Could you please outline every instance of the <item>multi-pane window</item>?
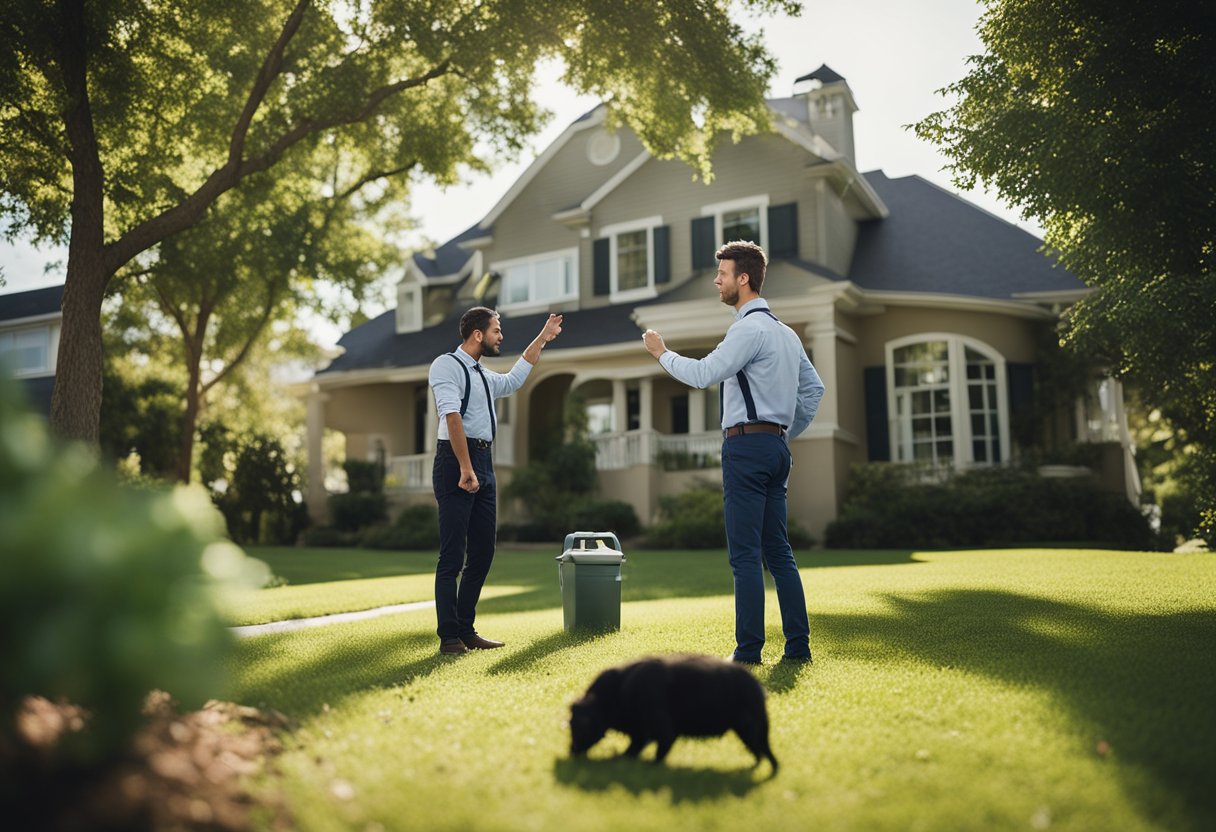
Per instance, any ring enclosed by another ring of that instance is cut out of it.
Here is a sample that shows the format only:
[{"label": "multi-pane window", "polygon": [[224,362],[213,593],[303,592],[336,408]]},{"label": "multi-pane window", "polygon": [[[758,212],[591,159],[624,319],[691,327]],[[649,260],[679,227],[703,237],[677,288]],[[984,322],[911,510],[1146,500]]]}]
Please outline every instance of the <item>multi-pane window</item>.
[{"label": "multi-pane window", "polygon": [[1004,388],[1004,361],[998,354],[983,345],[954,336],[943,335],[903,340],[888,345],[889,387],[893,459],[902,462],[919,462],[938,467],[997,464],[1008,458],[1007,406]]},{"label": "multi-pane window", "polygon": [[501,291],[501,305],[505,307],[539,304],[576,298],[577,294],[577,256],[576,249],[562,252],[555,252],[535,258],[498,264],[496,268],[503,276],[503,287]]},{"label": "multi-pane window", "polygon": [[5,364],[16,376],[29,375],[48,371],[50,364],[51,332],[48,326],[37,327],[0,333],[0,364]]},{"label": "multi-pane window", "polygon": [[769,199],[767,194],[764,194],[703,206],[700,214],[704,217],[714,216],[714,232],[716,245],[720,246],[728,242],[741,240],[754,242],[764,247],[768,247],[768,213]]},{"label": "multi-pane window", "polygon": [[739,210],[724,211],[721,216],[721,222],[722,228],[720,241],[723,245],[727,242],[742,240],[755,242],[760,245],[761,235],[760,208],[756,206]]},{"label": "multi-pane window", "polygon": [[657,216],[603,227],[599,231],[599,237],[609,240],[609,284],[612,301],[636,299],[653,296],[655,292],[655,247],[654,240],[655,228],[662,226],[662,217]]}]

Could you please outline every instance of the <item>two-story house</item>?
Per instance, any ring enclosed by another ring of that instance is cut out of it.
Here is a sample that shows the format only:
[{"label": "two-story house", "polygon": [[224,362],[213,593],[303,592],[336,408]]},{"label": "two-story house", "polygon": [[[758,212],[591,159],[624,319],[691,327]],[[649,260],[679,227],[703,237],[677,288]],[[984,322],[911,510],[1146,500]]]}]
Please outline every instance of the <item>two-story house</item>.
[{"label": "two-story house", "polygon": [[[755,240],[772,259],[763,292],[776,314],[799,334],[828,389],[814,423],[793,445],[790,515],[817,536],[838,511],[851,463],[868,460],[918,461],[957,468],[1007,463],[1019,453],[1011,434],[1011,414],[1032,392],[1037,332],[1086,291],[1079,280],[1038,253],[1041,240],[916,176],[893,179],[878,171],[861,174],[854,165],[853,94],[844,79],[825,66],[801,78],[792,97],[772,100],[773,130],[717,149],[712,184],[696,181],[685,164],[653,158],[629,129],[607,130],[601,108],[575,121],[542,153],[489,212],[443,246],[414,257],[397,289],[397,308],[347,333],[338,344],[345,351],[314,377],[308,399],[310,508],[324,512],[321,440],[324,428],[344,433],[348,457],[384,460],[389,491],[402,502],[428,500],[437,421],[426,378],[431,360],[459,345],[457,319],[471,305],[498,308],[507,339],[496,369],[508,368],[553,310],[565,313],[564,334],[549,346],[523,389],[500,405],[495,457],[501,480],[558,432],[563,402],[575,390],[587,401],[603,496],[630,501],[643,523],[654,521],[659,497],[685,490],[695,478],[713,479],[721,442],[717,389],[690,390],[669,377],[643,349],[640,333],[653,327],[682,355],[704,355],[722,339],[734,312],[716,299],[714,250],[726,240]],[[1118,439],[1113,489],[1138,489],[1122,422],[1120,389],[1108,381],[1103,398],[1074,414],[1078,439]]]}]

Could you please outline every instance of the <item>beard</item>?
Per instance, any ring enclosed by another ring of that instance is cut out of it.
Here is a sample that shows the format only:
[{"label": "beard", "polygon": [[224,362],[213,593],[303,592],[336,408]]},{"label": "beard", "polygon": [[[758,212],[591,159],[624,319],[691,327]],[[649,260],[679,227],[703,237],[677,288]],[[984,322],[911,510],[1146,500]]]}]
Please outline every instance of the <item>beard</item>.
[{"label": "beard", "polygon": [[487,342],[482,342],[481,349],[481,355],[487,357],[495,357],[499,356],[501,343],[495,345],[491,345]]},{"label": "beard", "polygon": [[731,306],[735,306],[739,298],[739,293],[737,287],[732,289],[730,288],[722,287],[720,291],[721,301],[726,305]]}]

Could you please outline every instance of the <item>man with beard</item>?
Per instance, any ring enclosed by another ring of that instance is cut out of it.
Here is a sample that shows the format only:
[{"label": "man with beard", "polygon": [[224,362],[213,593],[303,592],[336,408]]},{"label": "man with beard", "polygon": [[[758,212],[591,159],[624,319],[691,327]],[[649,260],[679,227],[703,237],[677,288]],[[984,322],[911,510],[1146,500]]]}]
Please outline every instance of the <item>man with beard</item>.
[{"label": "man with beard", "polygon": [[644,332],[644,345],[672,377],[697,389],[720,383],[723,436],[722,457],[725,522],[730,562],[734,577],[736,620],[736,648],[729,658],[740,663],[759,664],[765,637],[763,563],[773,576],[783,625],[785,660],[810,662],[809,626],[804,593],[787,532],[787,484],[792,460],[789,441],[803,432],[813,419],[825,389],[798,336],[776,318],[760,295],[768,261],[763,249],[753,242],[729,242],[716,252],[719,268],[715,281],[721,301],[737,311],[724,340],[706,357],[696,361],[667,349],[661,336],[651,329]]},{"label": "man with beard", "polygon": [[433,486],[438,505],[440,543],[435,585],[440,653],[458,655],[473,649],[501,648],[505,643],[484,638],[474,628],[476,606],[494,555],[496,535],[496,484],[491,451],[498,424],[493,400],[509,395],[519,389],[540,357],[541,350],[561,332],[562,315],[551,314],[538,335],[506,375],[486,370],[479,363],[482,358],[498,356],[504,338],[498,313],[486,307],[474,307],[462,315],[459,326],[462,343],[455,351],[438,356],[430,367],[429,382],[434,394],[439,419],[438,442],[433,468]]}]

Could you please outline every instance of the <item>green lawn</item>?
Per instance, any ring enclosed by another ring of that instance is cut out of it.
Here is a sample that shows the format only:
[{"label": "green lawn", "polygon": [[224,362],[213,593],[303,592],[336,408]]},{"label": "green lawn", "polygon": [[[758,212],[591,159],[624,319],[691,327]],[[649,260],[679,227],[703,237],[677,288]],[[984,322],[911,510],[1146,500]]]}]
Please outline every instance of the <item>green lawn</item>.
[{"label": "green lawn", "polygon": [[[758,677],[768,690],[773,749],[783,765],[776,779],[765,779],[737,738],[677,741],[665,766],[614,758],[627,742],[613,733],[582,762],[568,759],[567,708],[602,668],[647,654],[683,651],[725,655],[733,647],[731,581],[724,553],[627,552],[621,632],[599,637],[565,635],[553,551],[500,551],[479,610],[479,630],[509,643],[505,649],[455,658],[438,656],[432,609],[242,640],[235,659],[236,700],[282,710],[298,723],[263,790],[284,796],[299,829],[604,830],[743,829],[1214,829],[1216,816],[1216,559],[1209,555],[1053,550],[954,552],[814,552],[798,554],[811,611],[813,666],[776,665],[782,647],[774,594],[769,595],[769,641]],[[253,550],[292,584],[231,602],[233,622],[245,623],[430,599],[433,555],[354,551]]]}]

